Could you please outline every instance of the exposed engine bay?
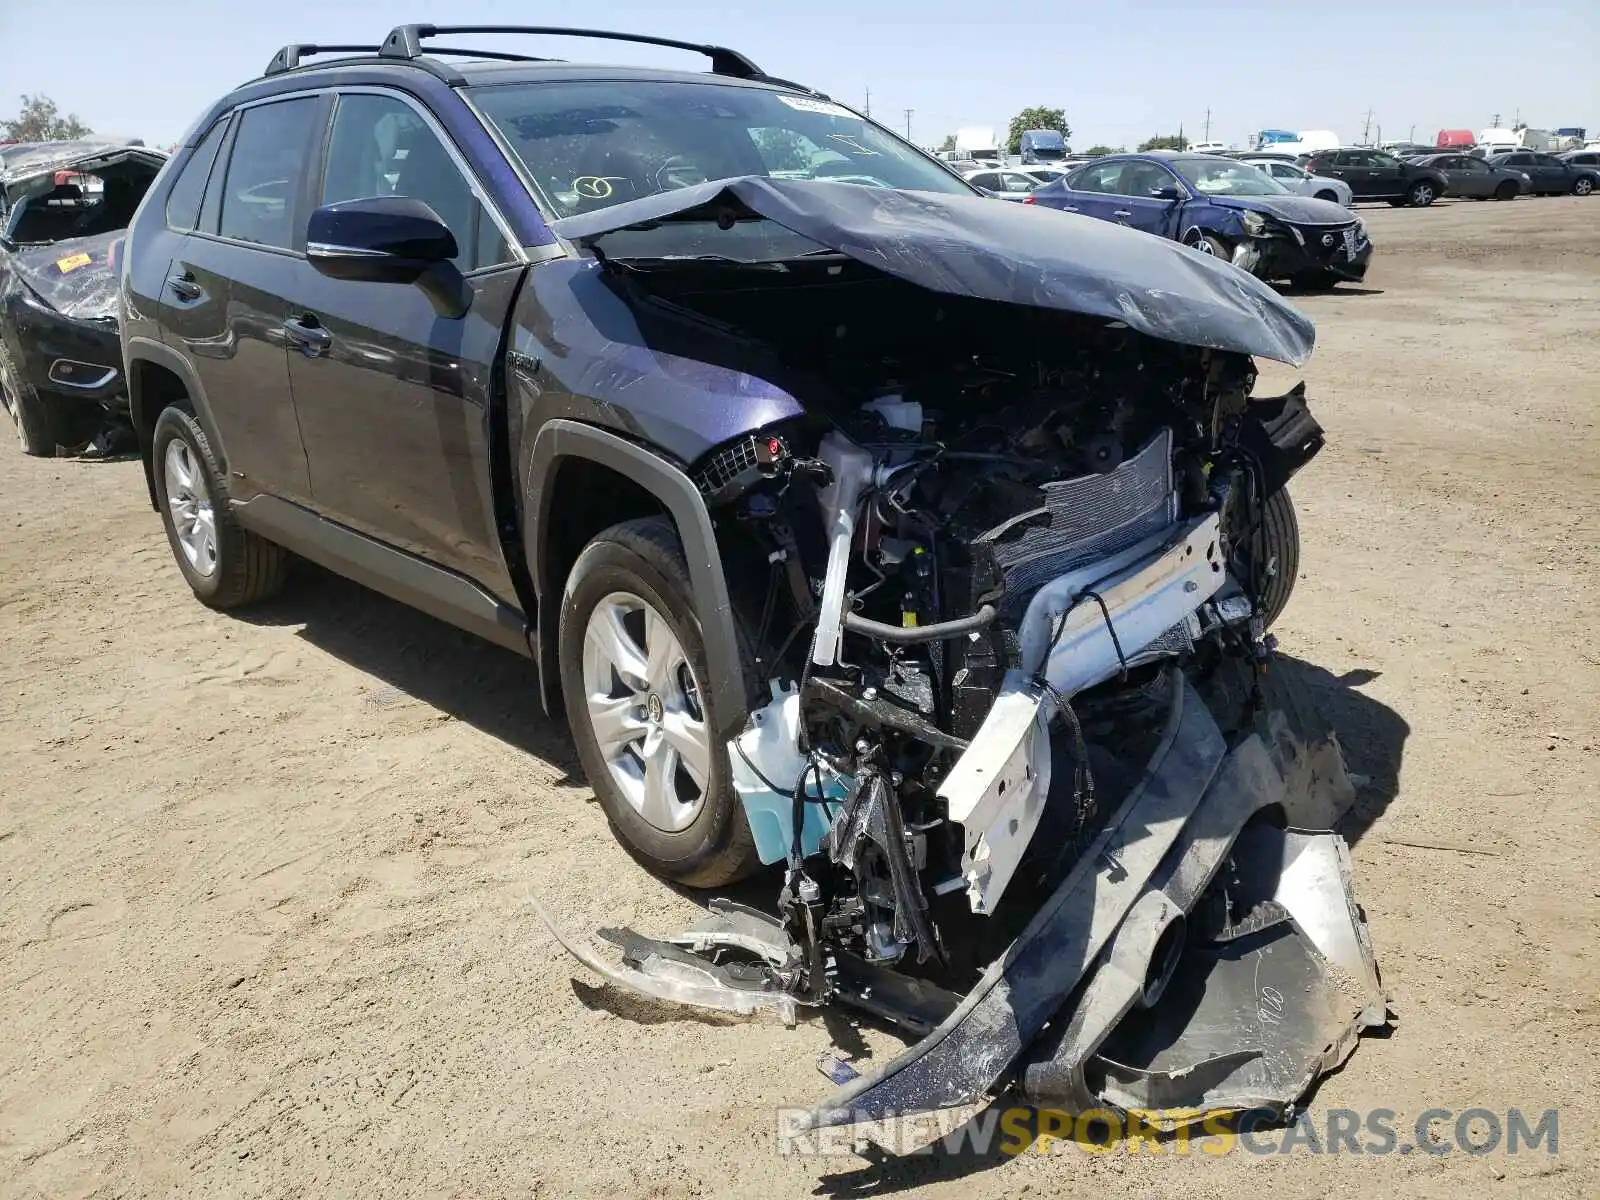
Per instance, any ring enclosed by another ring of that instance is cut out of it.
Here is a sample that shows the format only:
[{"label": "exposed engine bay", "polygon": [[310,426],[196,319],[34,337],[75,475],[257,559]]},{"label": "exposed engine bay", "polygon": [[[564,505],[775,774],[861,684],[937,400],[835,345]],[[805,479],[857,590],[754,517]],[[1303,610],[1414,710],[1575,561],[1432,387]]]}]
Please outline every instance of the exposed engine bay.
[{"label": "exposed engine bay", "polygon": [[[735,439],[690,467],[746,599],[738,609],[762,689],[728,757],[762,862],[786,866],[772,913],[714,901],[708,925],[662,941],[609,930],[623,965],[573,945],[583,961],[641,992],[738,1012],[849,1002],[924,1038],[875,1076],[836,1075],[843,1090],[813,1115],[819,1125],[977,1100],[1010,1073],[1036,1101],[1076,1107],[1289,1106],[1386,1011],[1338,836],[1331,833],[1308,779],[1343,778],[1336,744],[1306,748],[1263,713],[1254,679],[1273,659],[1271,625],[1286,604],[1298,565],[1298,537],[1284,485],[1323,445],[1301,390],[1257,399],[1251,355],[1155,338],[1114,320],[933,293],[836,254],[816,253],[752,280],[761,263],[616,261],[617,284],[653,322],[745,344],[764,377],[785,379],[807,414]],[[1205,698],[1217,678],[1244,681],[1225,712]]]}]

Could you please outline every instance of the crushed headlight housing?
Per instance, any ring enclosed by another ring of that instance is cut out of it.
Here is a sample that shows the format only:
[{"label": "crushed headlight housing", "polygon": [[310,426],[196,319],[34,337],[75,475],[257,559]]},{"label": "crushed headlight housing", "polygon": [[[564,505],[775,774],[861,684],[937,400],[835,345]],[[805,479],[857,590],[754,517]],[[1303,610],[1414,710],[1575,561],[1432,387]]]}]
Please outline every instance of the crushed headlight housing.
[{"label": "crushed headlight housing", "polygon": [[1252,236],[1260,236],[1268,230],[1268,220],[1259,213],[1247,210],[1241,213],[1241,223],[1245,231]]}]

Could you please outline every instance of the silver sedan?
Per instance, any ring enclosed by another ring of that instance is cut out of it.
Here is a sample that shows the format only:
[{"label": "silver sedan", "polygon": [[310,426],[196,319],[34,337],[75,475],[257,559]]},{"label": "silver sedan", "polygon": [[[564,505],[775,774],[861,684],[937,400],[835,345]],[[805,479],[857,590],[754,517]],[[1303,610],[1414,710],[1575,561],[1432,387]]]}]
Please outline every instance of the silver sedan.
[{"label": "silver sedan", "polygon": [[1255,165],[1291,191],[1338,203],[1347,208],[1353,204],[1353,195],[1349,184],[1342,180],[1310,174],[1298,165],[1276,159],[1260,158],[1248,158],[1243,160]]}]

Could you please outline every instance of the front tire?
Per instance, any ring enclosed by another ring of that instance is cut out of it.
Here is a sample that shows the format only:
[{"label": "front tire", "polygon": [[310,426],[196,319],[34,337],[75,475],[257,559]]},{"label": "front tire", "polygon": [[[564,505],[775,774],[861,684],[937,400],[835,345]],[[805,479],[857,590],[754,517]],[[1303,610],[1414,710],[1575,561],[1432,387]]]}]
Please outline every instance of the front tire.
[{"label": "front tire", "polygon": [[199,601],[216,610],[230,610],[265,599],[281,591],[287,568],[287,555],[283,548],[239,526],[230,509],[225,479],[202,427],[191,414],[174,406],[162,411],[153,431],[153,465],[155,486],[167,535],[180,570]]},{"label": "front tire", "polygon": [[733,784],[727,747],[714,737],[704,703],[704,682],[709,678],[702,631],[680,541],[669,520],[657,517],[622,522],[600,533],[582,551],[568,576],[559,619],[558,660],[565,707],[581,763],[620,844],[654,874],[697,888],[720,887],[753,873],[760,865],[750,827]]},{"label": "front tire", "polygon": [[1413,207],[1425,208],[1432,205],[1438,194],[1438,188],[1429,180],[1419,180],[1411,186],[1407,193],[1406,203]]},{"label": "front tire", "polygon": [[1331,271],[1311,271],[1301,273],[1292,277],[1291,281],[1296,286],[1304,290],[1326,291],[1331,290],[1341,281],[1341,277]]},{"label": "front tire", "polygon": [[1185,239],[1185,245],[1204,254],[1227,261],[1231,261],[1231,253],[1227,245],[1219,238],[1193,230]]},{"label": "front tire", "polygon": [[1284,611],[1295,587],[1300,560],[1300,538],[1297,518],[1288,490],[1283,488],[1270,496],[1263,507],[1262,523],[1257,542],[1262,554],[1261,567],[1272,572],[1263,591],[1262,602],[1265,625],[1270,628]]},{"label": "front tire", "polygon": [[1494,193],[1494,198],[1498,201],[1510,201],[1517,198],[1519,190],[1516,184],[1510,181],[1505,181],[1498,185]]},{"label": "front tire", "polygon": [[1325,201],[1338,203],[1338,198],[1336,193],[1326,189],[1316,193],[1314,198]]},{"label": "front tire", "polygon": [[0,341],[0,404],[13,421],[21,450],[26,456],[53,457],[59,449],[77,450],[94,436],[100,422],[100,414],[97,410],[86,417],[81,410],[56,411],[41,398],[35,389],[15,367],[4,345]]}]

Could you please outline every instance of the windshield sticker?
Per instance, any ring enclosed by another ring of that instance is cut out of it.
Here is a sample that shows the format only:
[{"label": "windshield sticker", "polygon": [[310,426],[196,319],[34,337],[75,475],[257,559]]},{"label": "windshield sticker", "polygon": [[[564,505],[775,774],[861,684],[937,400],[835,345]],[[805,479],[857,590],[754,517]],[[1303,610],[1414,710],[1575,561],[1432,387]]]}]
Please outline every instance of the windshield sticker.
[{"label": "windshield sticker", "polygon": [[55,264],[59,272],[64,275],[70,272],[91,264],[93,260],[90,254],[81,252],[57,260]]},{"label": "windshield sticker", "polygon": [[777,99],[794,110],[841,118],[858,119],[856,115],[840,105],[832,102],[817,99],[779,94]]}]

